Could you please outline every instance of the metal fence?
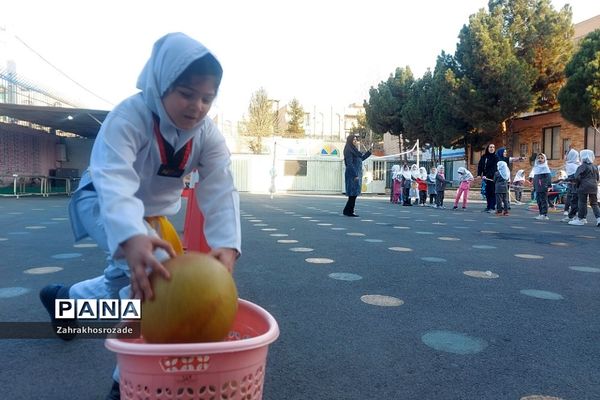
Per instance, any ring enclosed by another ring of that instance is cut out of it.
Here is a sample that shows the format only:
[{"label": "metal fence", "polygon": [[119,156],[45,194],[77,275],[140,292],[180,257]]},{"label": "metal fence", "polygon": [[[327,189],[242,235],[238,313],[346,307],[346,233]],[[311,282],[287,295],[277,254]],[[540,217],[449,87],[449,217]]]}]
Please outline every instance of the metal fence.
[{"label": "metal fence", "polygon": [[72,192],[71,188],[74,187],[72,179],[35,175],[27,175],[14,174],[10,175],[0,176],[0,196],[7,197],[36,196],[47,197],[51,195],[70,195]]}]

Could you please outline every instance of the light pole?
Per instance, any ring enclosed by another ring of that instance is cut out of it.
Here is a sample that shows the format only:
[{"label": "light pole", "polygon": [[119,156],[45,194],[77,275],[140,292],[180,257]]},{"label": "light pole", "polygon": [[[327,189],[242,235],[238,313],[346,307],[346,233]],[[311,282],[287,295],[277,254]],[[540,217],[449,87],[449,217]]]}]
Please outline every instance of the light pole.
[{"label": "light pole", "polygon": [[274,100],[269,100],[271,103],[276,102],[275,118],[275,122],[273,128],[272,139],[273,145],[272,143],[273,154],[272,167],[270,172],[271,180],[271,184],[269,188],[271,199],[273,198],[276,191],[275,181],[276,173],[276,148],[275,129],[278,129],[278,120],[279,100]]}]

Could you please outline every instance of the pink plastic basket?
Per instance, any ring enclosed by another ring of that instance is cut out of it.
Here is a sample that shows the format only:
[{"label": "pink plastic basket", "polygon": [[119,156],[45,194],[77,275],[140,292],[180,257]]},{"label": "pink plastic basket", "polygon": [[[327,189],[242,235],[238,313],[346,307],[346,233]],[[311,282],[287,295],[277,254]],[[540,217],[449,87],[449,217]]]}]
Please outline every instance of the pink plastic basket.
[{"label": "pink plastic basket", "polygon": [[258,400],[262,399],[268,345],[276,340],[279,335],[279,330],[276,320],[264,309],[248,301],[240,299],[238,309],[232,330],[225,341],[208,343],[170,344],[149,344],[140,339],[106,339],[105,346],[116,354],[120,372],[121,400]]}]

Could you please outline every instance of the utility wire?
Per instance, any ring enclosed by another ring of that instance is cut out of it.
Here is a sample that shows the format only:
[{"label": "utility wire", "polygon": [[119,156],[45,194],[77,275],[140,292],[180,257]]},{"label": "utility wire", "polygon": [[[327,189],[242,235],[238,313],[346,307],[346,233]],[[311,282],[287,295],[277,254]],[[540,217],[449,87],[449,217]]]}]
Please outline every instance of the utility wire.
[{"label": "utility wire", "polygon": [[40,58],[58,72],[72,82],[90,94],[99,99],[112,106],[115,104],[111,102],[93,92],[76,81],[69,76],[64,72],[54,65],[40,54],[31,47],[20,38],[14,34],[14,37],[28,49]]}]

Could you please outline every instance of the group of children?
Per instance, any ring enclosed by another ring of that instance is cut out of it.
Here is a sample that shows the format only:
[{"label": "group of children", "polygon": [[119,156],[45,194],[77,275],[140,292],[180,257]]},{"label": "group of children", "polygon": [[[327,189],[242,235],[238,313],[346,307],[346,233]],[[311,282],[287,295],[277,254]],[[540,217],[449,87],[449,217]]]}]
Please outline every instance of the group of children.
[{"label": "group of children", "polygon": [[[429,206],[444,209],[444,195],[447,184],[452,182],[445,178],[445,171],[443,165],[433,166],[428,174],[424,167],[418,167],[415,163],[409,167],[406,163],[401,167],[397,164],[392,166],[392,188],[390,201],[395,204],[401,203],[404,207],[414,205],[427,206],[427,197],[429,196]],[[471,182],[474,180],[473,175],[466,168],[460,167],[458,171],[460,177],[460,185],[454,203],[454,209],[457,209],[459,200],[462,194],[462,209],[466,209],[468,194]]]},{"label": "group of children", "polygon": [[[564,170],[558,174],[559,182],[566,185],[567,189],[563,222],[567,222],[572,225],[586,225],[588,200],[596,219],[596,223],[600,228],[600,208],[597,201],[600,196],[600,166],[594,166],[595,155],[592,150],[586,149],[578,152],[572,148],[567,154]],[[525,170],[519,169],[511,181],[511,172],[506,161],[497,161],[496,171],[491,179],[482,174],[482,185],[494,185],[495,193],[496,215],[509,216],[511,188],[517,203],[521,204],[524,185],[531,185],[532,199],[536,200],[538,211],[537,220],[548,220],[549,194],[553,187],[552,176],[545,154],[539,153],[536,158],[528,179],[525,178]],[[447,183],[452,182],[445,178],[443,165],[431,168],[429,175],[425,168],[404,164],[402,168],[398,165],[392,166],[392,191],[391,202],[397,204],[401,202],[405,206],[416,204],[425,207],[427,195],[429,195],[429,206],[444,209],[444,193]],[[462,197],[462,209],[466,210],[470,187],[474,179],[474,175],[463,166],[458,169],[459,184],[452,209],[457,209]],[[412,198],[417,198],[413,203]]]}]

